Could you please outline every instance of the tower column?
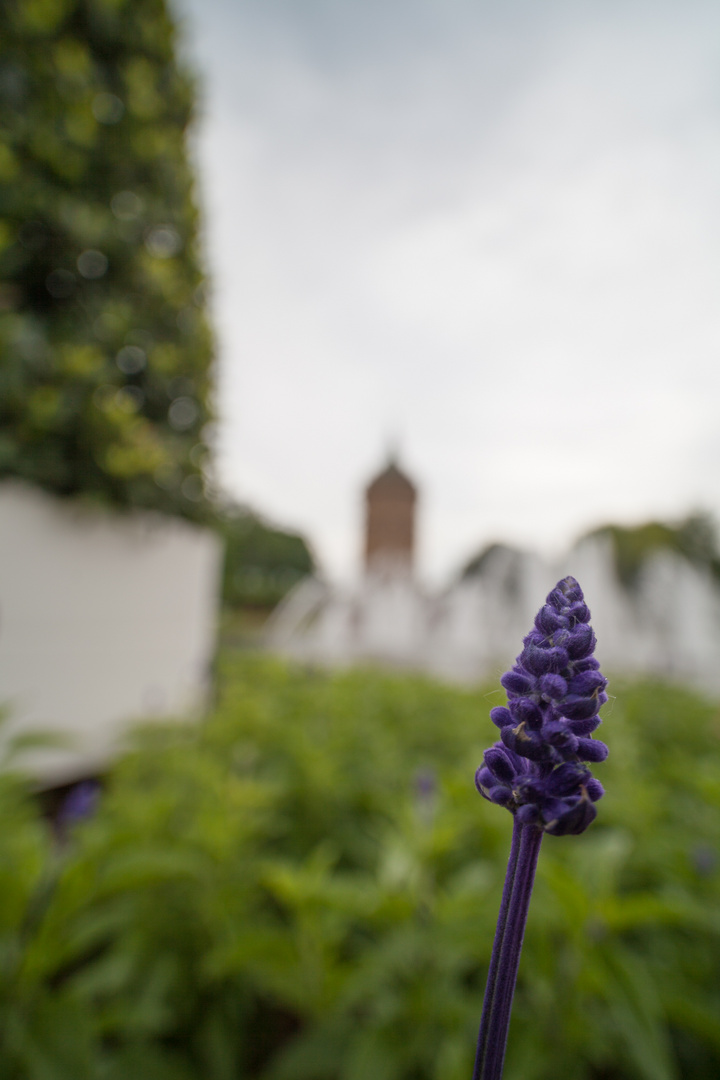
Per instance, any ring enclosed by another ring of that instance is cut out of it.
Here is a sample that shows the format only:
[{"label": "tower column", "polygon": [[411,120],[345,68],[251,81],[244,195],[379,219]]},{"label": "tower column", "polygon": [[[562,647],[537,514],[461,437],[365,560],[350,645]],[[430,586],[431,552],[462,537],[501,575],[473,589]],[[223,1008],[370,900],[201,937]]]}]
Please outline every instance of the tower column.
[{"label": "tower column", "polygon": [[412,574],[414,567],[415,543],[415,515],[417,499],[417,488],[400,468],[394,459],[390,459],[387,465],[368,485],[365,492],[365,536],[364,563],[366,572],[381,570],[395,570]]}]

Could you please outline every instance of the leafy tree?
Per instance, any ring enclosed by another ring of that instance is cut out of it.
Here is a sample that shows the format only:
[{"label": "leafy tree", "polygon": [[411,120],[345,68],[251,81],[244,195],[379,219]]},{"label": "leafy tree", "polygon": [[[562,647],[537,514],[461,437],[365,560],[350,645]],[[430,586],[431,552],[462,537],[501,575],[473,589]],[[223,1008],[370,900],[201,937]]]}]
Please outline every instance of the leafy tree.
[{"label": "leafy tree", "polygon": [[[675,524],[654,521],[635,526],[604,525],[586,534],[580,539],[606,538],[610,541],[618,579],[627,588],[632,588],[636,583],[644,562],[653,554],[665,550],[680,555],[696,566],[707,568],[720,579],[720,554],[715,524],[708,514],[696,513]],[[503,544],[493,543],[485,547],[465,564],[461,571],[461,578],[468,578],[486,571],[493,561],[504,555],[503,572],[510,586],[514,572],[522,553]]]},{"label": "leafy tree", "polygon": [[304,538],[300,535],[272,527],[246,507],[230,506],[219,517],[218,527],[225,542],[225,561],[223,579],[223,602],[230,607],[272,607],[303,577],[314,572],[316,568],[313,556]]},{"label": "leafy tree", "polygon": [[615,525],[606,525],[589,533],[587,537],[607,537],[611,541],[618,578],[627,587],[632,587],[637,580],[643,564],[650,555],[663,550],[670,551],[682,556],[695,565],[708,567],[716,576],[720,578],[720,555],[718,551],[716,532],[712,519],[706,514],[694,514],[675,525],[658,522],[650,522],[636,527],[623,527]]},{"label": "leafy tree", "polygon": [[205,292],[198,245],[198,220],[185,138],[193,107],[193,83],[176,61],[176,32],[163,0],[6,0],[0,11],[0,389],[0,476],[18,476],[62,495],[84,494],[114,504],[154,508],[191,517],[203,516],[205,505],[202,465],[205,458],[212,343],[205,316]]}]

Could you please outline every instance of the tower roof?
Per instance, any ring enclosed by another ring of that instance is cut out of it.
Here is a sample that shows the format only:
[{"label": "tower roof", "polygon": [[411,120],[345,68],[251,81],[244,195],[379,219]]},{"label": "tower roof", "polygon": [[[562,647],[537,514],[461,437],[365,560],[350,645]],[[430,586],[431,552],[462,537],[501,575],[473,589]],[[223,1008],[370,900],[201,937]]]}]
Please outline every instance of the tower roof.
[{"label": "tower roof", "polygon": [[386,493],[391,494],[409,494],[415,497],[417,493],[417,487],[401,469],[393,457],[388,462],[384,469],[371,480],[366,489],[366,495],[368,496]]}]

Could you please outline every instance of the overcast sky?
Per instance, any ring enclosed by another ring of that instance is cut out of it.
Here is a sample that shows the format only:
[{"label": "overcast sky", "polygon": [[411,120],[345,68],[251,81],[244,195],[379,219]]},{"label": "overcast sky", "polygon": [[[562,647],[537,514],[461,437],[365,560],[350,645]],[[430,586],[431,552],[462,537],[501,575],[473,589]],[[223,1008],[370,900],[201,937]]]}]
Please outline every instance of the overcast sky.
[{"label": "overcast sky", "polygon": [[506,0],[184,0],[187,44],[203,90],[197,149],[219,351],[219,474],[226,489],[276,522],[306,531],[327,571],[345,577],[359,565],[362,485],[382,463],[392,440],[421,489],[421,567],[432,578],[441,578],[488,541],[499,539],[555,551],[594,524],[676,517],[698,507],[720,510],[720,5],[700,1]]}]

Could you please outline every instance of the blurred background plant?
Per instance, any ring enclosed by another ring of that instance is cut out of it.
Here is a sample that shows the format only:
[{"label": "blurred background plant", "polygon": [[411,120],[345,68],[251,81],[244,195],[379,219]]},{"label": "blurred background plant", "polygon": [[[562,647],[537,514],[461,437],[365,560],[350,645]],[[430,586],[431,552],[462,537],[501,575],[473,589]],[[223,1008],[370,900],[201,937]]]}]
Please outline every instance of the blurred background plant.
[{"label": "blurred background plant", "polygon": [[677,523],[649,522],[636,526],[605,525],[586,534],[584,539],[607,538],[611,545],[617,577],[626,588],[632,589],[637,583],[644,565],[651,556],[659,552],[670,552],[681,556],[695,566],[710,571],[715,578],[720,577],[720,556],[718,545],[717,527],[711,515],[704,513],[694,513]]},{"label": "blurred background plant", "polygon": [[272,525],[251,508],[230,502],[218,508],[214,523],[223,543],[224,555],[221,589],[221,638],[229,645],[252,649],[263,645],[267,617],[278,603],[306,576],[317,572],[318,566],[308,542],[299,534]]},{"label": "blurred background plant", "polygon": [[230,504],[219,514],[219,526],[225,549],[225,559],[222,588],[222,599],[226,607],[234,610],[249,608],[265,613],[274,607],[298,581],[317,570],[317,565],[307,541],[299,534],[274,527],[249,508]]},{"label": "blurred background plant", "polygon": [[163,0],[9,0],[3,7],[0,41],[0,278],[0,427],[0,476],[16,476],[62,495],[84,495],[116,505],[151,508],[196,519],[206,514],[203,467],[208,452],[212,342],[206,318],[206,290],[198,243],[198,220],[185,136],[193,114],[194,84],[176,60],[175,30]]},{"label": "blurred background plant", "polygon": [[[95,815],[74,823],[60,849],[20,779],[5,773],[0,782],[4,826],[0,838],[2,952],[0,1077],[29,1079],[119,1077],[303,1080],[465,1080],[471,1071],[475,1036],[503,874],[510,823],[475,795],[471,777],[487,736],[495,694],[455,690],[418,678],[367,672],[325,676],[253,657],[228,654],[221,674],[222,696],[215,713],[200,727],[169,723],[145,728],[110,775]],[[608,792],[598,822],[571,846],[550,838],[544,846],[521,969],[506,1070],[509,1080],[707,1079],[720,1071],[718,1026],[720,971],[720,777],[718,709],[689,692],[657,684],[626,685],[605,709],[612,759],[597,769]]]}]

